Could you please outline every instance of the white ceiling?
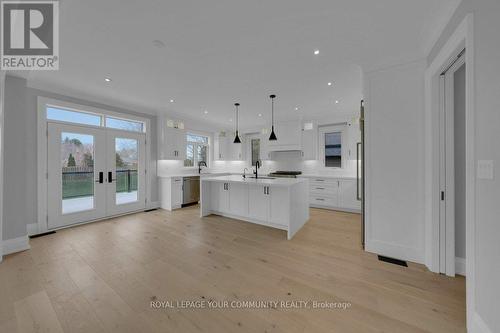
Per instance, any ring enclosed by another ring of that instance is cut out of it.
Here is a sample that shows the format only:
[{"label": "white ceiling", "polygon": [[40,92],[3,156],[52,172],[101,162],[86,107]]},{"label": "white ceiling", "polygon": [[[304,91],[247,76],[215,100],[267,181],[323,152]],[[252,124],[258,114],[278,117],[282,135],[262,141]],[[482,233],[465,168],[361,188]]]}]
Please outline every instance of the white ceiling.
[{"label": "white ceiling", "polygon": [[[146,112],[173,112],[217,124],[221,127],[232,126],[228,118],[234,118],[233,102],[241,102],[241,127],[260,126],[270,122],[269,93],[277,93],[276,106],[277,118],[356,112],[362,95],[361,69],[372,69],[417,59],[424,57],[459,0],[210,0],[129,1],[117,0],[66,0],[60,2],[60,71],[29,72],[29,85]],[[165,47],[155,47],[153,40],[160,40]],[[113,79],[109,84],[103,80],[108,76]],[[319,55],[312,54],[315,49],[321,50]]]}]

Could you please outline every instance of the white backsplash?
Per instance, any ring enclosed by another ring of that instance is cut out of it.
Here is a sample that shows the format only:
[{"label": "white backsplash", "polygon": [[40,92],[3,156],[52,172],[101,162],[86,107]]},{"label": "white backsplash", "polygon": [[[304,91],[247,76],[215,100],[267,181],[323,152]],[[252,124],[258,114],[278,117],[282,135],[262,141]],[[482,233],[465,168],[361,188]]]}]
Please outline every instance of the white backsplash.
[{"label": "white backsplash", "polygon": [[[291,171],[302,171],[303,174],[310,174],[352,177],[356,176],[356,160],[348,159],[346,163],[346,168],[340,169],[324,168],[321,161],[311,160],[302,162],[300,152],[296,151],[290,151],[286,152],[277,152],[273,153],[273,161],[263,161],[262,166],[258,172],[262,174],[267,174],[271,172],[280,170]],[[243,173],[245,166],[251,172],[252,168],[249,162],[241,161],[213,161],[210,168],[203,168],[203,172],[218,172]],[[187,168],[183,167],[183,161],[166,160],[162,160],[158,162],[158,175],[161,176],[176,174],[189,174],[198,172],[198,168]]]}]

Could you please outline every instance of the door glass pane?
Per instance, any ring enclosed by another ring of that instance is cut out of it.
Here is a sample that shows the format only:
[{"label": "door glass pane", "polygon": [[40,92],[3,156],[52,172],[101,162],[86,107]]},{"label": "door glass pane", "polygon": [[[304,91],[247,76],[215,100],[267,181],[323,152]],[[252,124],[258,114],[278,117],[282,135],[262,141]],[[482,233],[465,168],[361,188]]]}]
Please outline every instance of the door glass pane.
[{"label": "door glass pane", "polygon": [[325,150],[324,148],[325,154],[325,167],[336,167],[340,168],[342,166],[341,159],[342,155],[341,152],[342,148],[341,143],[341,132],[334,132],[332,133],[325,133]]},{"label": "door glass pane", "polygon": [[46,112],[47,110],[47,119],[52,120],[67,122],[82,124],[88,125],[99,126],[101,125],[101,116],[89,113],[68,110],[50,107],[47,107]]},{"label": "door glass pane", "polygon": [[187,167],[194,166],[194,144],[187,144],[186,147],[186,158],[184,161],[184,166]]},{"label": "door glass pane", "polygon": [[138,142],[136,139],[122,138],[116,138],[115,141],[116,175],[116,204],[119,205],[138,201]]},{"label": "door glass pane", "polygon": [[91,135],[62,132],[61,137],[61,157],[62,179],[62,213],[65,214],[94,209],[94,137]]},{"label": "door glass pane", "polygon": [[143,128],[144,124],[142,122],[127,120],[109,117],[106,117],[106,127],[110,128],[139,132],[143,132]]},{"label": "door glass pane", "polygon": [[197,160],[199,164],[199,162],[203,162],[207,163],[208,161],[208,151],[207,146],[199,145],[197,147]]}]

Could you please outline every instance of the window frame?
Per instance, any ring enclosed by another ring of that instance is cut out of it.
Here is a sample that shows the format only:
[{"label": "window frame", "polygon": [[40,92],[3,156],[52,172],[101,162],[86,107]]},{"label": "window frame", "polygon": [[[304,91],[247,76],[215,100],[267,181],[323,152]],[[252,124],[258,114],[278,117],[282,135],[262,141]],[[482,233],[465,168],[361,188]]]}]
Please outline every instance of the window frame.
[{"label": "window frame", "polygon": [[252,140],[257,139],[259,140],[259,155],[257,161],[261,161],[262,138],[262,136],[258,133],[250,133],[252,134],[247,134],[246,139],[247,145],[246,143],[247,161],[250,165],[250,166],[254,167],[256,165],[252,165]]},{"label": "window frame", "polygon": [[[196,151],[199,146],[203,146],[207,147],[207,161],[204,161],[207,163],[207,167],[210,167],[211,163],[210,161],[211,155],[210,151],[211,143],[211,136],[207,134],[199,132],[193,131],[189,131],[189,130],[185,132],[186,138],[186,158],[183,162],[183,167],[186,168],[194,168],[194,169],[198,168],[198,160]],[[185,164],[187,159],[188,161],[187,154],[187,149],[188,145],[193,145],[193,166],[186,166]],[[207,138],[207,143],[188,141],[188,135],[203,137]]]},{"label": "window frame", "polygon": [[[346,156],[347,158],[346,149],[346,136],[347,124],[338,124],[336,125],[332,125],[322,126],[318,127],[318,141],[319,159],[322,163],[321,167],[328,170],[340,170],[345,169],[346,165]],[[325,165],[326,161],[325,160],[325,133],[341,133],[341,167],[330,167]]]}]

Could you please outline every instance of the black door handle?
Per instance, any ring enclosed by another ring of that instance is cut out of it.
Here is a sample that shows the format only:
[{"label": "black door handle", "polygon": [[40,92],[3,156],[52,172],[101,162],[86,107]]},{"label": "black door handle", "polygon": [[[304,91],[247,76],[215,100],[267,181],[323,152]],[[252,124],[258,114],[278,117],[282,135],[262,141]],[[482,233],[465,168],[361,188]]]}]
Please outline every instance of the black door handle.
[{"label": "black door handle", "polygon": [[99,172],[99,176],[98,180],[94,181],[97,183],[101,183],[101,185],[104,181],[104,174],[103,172]]},{"label": "black door handle", "polygon": [[108,183],[112,183],[113,179],[112,178],[112,172],[110,171],[108,171]]}]

